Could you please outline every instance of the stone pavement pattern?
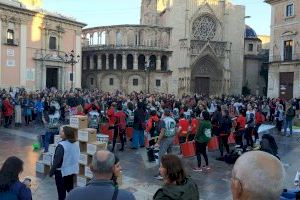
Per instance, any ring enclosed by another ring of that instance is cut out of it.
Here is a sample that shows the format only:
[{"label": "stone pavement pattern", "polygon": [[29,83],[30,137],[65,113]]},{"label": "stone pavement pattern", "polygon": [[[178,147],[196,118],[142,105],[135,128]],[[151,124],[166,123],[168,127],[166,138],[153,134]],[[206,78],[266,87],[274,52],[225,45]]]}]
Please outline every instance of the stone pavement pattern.
[{"label": "stone pavement pattern", "polygon": [[[29,176],[33,181],[32,191],[34,200],[52,200],[57,199],[56,188],[54,179],[40,174],[36,174],[35,169],[35,163],[40,156],[40,152],[33,152],[31,146],[38,133],[42,131],[41,129],[30,128],[12,129],[6,129],[0,128],[0,166],[8,156],[14,155],[24,159],[25,167],[22,177]],[[137,200],[145,200],[152,199],[153,195],[157,189],[161,186],[162,182],[153,179],[153,175],[157,173],[158,168],[155,164],[147,162],[146,152],[143,148],[137,151],[127,150],[123,153],[117,153],[120,158],[123,169],[123,183],[122,187],[133,192]],[[189,158],[183,159],[188,174],[193,177],[198,185],[200,194],[200,199],[207,200],[216,199],[231,200],[230,183],[232,165],[228,165],[224,162],[216,161],[215,158],[219,155],[218,152],[209,152],[209,159],[212,170],[207,173],[196,173],[191,170],[196,162],[195,158]],[[287,171],[286,186],[293,189],[293,180],[300,163],[299,159],[295,159],[300,152],[298,135],[289,138],[278,135],[275,130],[269,131],[275,137],[279,147],[279,154],[284,164]]]}]

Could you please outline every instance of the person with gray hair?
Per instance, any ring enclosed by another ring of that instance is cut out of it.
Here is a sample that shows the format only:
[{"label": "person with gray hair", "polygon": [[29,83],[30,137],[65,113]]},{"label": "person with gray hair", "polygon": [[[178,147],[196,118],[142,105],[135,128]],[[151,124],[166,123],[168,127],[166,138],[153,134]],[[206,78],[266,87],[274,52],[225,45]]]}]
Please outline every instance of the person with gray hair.
[{"label": "person with gray hair", "polygon": [[231,188],[232,192],[233,200],[278,200],[284,188],[285,170],[283,166],[279,160],[275,157],[270,154],[260,151],[252,151],[242,155],[236,162],[232,171]]},{"label": "person with gray hair", "polygon": [[122,169],[121,167],[115,163],[116,158],[114,154],[106,150],[102,150],[95,153],[93,157],[92,164],[90,167],[94,177],[85,187],[79,187],[75,189],[67,195],[67,200],[98,200],[100,196],[102,200],[135,200],[133,194],[128,191],[122,189],[118,189],[115,185],[112,179],[113,175],[119,174],[116,172]]}]

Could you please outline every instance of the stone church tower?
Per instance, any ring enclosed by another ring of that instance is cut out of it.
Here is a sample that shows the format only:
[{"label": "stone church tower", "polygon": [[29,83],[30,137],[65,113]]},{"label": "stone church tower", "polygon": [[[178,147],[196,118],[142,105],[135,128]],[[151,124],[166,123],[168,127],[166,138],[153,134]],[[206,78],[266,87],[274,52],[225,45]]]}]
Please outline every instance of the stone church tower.
[{"label": "stone church tower", "polygon": [[158,21],[157,3],[157,0],[142,0],[141,11],[141,15],[140,24],[143,25],[153,25],[153,26],[157,25]]}]

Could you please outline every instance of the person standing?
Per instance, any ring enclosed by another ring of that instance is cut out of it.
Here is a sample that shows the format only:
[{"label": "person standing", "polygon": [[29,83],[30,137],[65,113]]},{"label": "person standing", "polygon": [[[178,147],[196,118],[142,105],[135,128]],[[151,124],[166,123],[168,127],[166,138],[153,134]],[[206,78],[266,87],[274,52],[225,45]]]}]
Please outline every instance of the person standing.
[{"label": "person standing", "polygon": [[23,166],[24,164],[22,160],[18,158],[13,156],[6,159],[6,160],[3,164],[0,170],[0,199],[3,200],[11,200],[15,199],[20,200],[32,200],[32,194],[30,189],[29,186],[24,183],[20,182],[19,177],[23,171]]},{"label": "person standing", "polygon": [[126,134],[125,135],[126,127],[126,115],[124,111],[123,110],[122,104],[119,104],[117,107],[117,112],[115,113],[115,117],[116,121],[115,126],[116,131],[114,133],[113,140],[113,144],[112,151],[113,153],[116,143],[117,137],[119,134],[121,145],[121,149],[120,147],[119,151],[124,151],[125,140]]},{"label": "person standing", "polygon": [[[160,147],[159,148],[158,158],[159,164],[163,155],[164,156],[167,153],[171,153],[173,144],[174,137],[176,133],[176,122],[171,116],[171,112],[169,109],[165,109],[164,111],[164,115],[162,127],[160,133],[158,137],[157,143],[155,145],[156,148]],[[161,180],[164,178],[160,175],[162,174],[159,174],[155,176],[156,179]]]},{"label": "person standing", "polygon": [[220,124],[220,133],[221,133],[219,137],[218,138],[219,145],[219,149],[221,157],[222,159],[224,155],[224,146],[227,153],[227,154],[231,153],[229,151],[228,138],[231,133],[232,123],[232,121],[229,115],[229,111],[227,110],[222,110],[222,118]]},{"label": "person standing", "polygon": [[8,97],[5,97],[3,101],[2,110],[5,121],[4,123],[4,127],[7,128],[11,125],[12,118],[14,109],[12,104],[10,102]]},{"label": "person standing", "polygon": [[[211,132],[212,126],[210,120],[210,115],[207,111],[203,111],[202,114],[204,120],[202,121],[195,137],[196,154],[197,160],[197,167],[196,167],[192,170],[196,172],[201,172],[203,169],[210,170],[206,149],[207,145],[211,138]],[[201,154],[204,157],[205,163],[206,164],[202,169],[201,164]]]},{"label": "person standing", "polygon": [[285,113],[284,115],[283,105],[279,104],[275,112],[276,127],[279,133],[282,131],[283,121],[284,123],[284,119]]},{"label": "person standing", "polygon": [[146,116],[145,112],[143,108],[143,103],[138,101],[137,108],[134,112],[134,120],[133,127],[134,129],[132,143],[132,149],[137,149],[140,147],[144,147],[144,129],[146,128],[145,121]]},{"label": "person standing", "polygon": [[[284,127],[284,135],[286,135],[288,137],[292,135],[293,133],[292,127],[293,125],[293,120],[296,114],[294,109],[292,105],[289,103],[287,103],[286,106],[285,120]],[[290,133],[288,135],[287,132],[287,128],[289,128]]]},{"label": "person standing", "polygon": [[56,148],[53,161],[53,164],[49,174],[51,178],[55,174],[55,179],[59,200],[64,200],[66,197],[66,192],[70,192],[74,187],[75,178],[79,171],[79,165],[78,165],[80,153],[79,145],[76,139],[76,135],[77,129],[69,126],[63,126],[60,131],[60,135],[62,139]]},{"label": "person standing", "polygon": [[163,177],[164,183],[163,187],[157,190],[153,197],[153,200],[199,200],[199,193],[197,185],[192,179],[187,177],[181,161],[177,156],[173,155],[164,155],[161,160],[160,168],[159,169],[160,173]]}]

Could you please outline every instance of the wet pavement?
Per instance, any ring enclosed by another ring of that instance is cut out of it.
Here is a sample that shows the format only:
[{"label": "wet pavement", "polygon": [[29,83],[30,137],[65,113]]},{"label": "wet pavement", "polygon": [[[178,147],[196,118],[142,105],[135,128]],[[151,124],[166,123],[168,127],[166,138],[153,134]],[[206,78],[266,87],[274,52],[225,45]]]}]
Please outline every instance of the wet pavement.
[{"label": "wet pavement", "polygon": [[[34,152],[31,145],[36,140],[36,136],[44,130],[42,128],[30,127],[24,127],[16,129],[8,129],[0,128],[0,166],[8,156],[17,156],[24,160],[25,168],[21,178],[29,177],[33,180],[32,189],[34,200],[53,200],[57,199],[56,188],[54,179],[40,174],[36,174],[35,169],[35,164],[39,157],[41,152]],[[162,182],[156,180],[152,177],[157,173],[158,166],[152,163],[148,163],[145,148],[135,151],[129,149],[121,153],[117,152],[123,168],[123,183],[122,187],[133,192],[137,200],[145,200],[152,199],[153,195],[157,189],[161,186]],[[209,152],[209,162],[213,169],[209,172],[194,173],[192,169],[196,163],[195,157],[191,158],[184,158],[183,160],[188,174],[195,180],[199,187],[200,199],[207,200],[222,199],[224,200],[231,199],[230,184],[231,172],[232,166],[214,159],[219,156],[219,152]],[[287,171],[286,182],[287,188],[294,188],[293,182],[297,169],[300,169],[300,162],[298,158],[300,151],[299,145],[300,145],[299,135],[295,135],[291,137],[286,137],[279,135],[274,129],[266,131],[274,136],[279,147],[279,155]]]}]

